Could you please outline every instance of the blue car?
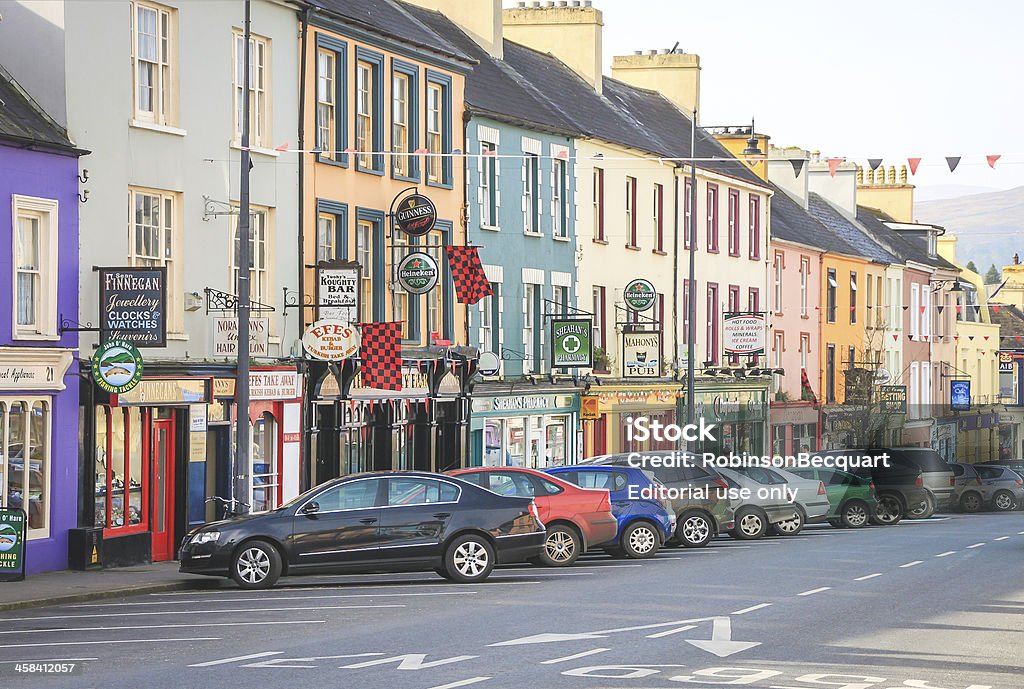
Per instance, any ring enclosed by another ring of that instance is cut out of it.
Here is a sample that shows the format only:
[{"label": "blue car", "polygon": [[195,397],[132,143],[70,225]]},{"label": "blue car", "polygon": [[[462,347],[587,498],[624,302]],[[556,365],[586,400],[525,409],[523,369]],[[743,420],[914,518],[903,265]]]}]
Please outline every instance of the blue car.
[{"label": "blue car", "polygon": [[545,471],[584,488],[607,489],[610,493],[612,511],[617,521],[617,532],[614,540],[604,544],[595,544],[615,556],[625,556],[631,558],[652,558],[664,542],[674,534],[676,516],[670,505],[661,493],[666,488],[651,475],[638,468],[617,466],[553,466]]}]

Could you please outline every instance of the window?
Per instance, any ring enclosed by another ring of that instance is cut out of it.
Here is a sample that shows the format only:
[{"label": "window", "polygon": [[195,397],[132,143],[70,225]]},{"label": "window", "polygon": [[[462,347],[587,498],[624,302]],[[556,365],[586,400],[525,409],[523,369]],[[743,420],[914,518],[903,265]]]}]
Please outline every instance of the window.
[{"label": "window", "polygon": [[600,168],[594,168],[592,180],[593,186],[593,206],[595,235],[595,239],[602,242],[606,241],[605,227],[604,196],[604,170]]},{"label": "window", "polygon": [[825,382],[826,392],[826,401],[833,404],[836,400],[835,395],[836,382],[835,375],[835,345],[829,343],[826,349],[826,361],[825,372],[826,378]]},{"label": "window", "polygon": [[637,200],[636,179],[628,176],[625,179],[625,226],[627,234],[627,248],[634,248],[638,247],[637,240],[636,201]]},{"label": "window", "polygon": [[175,113],[174,78],[176,13],[173,9],[150,3],[137,1],[132,4],[132,55],[134,118],[140,121],[161,125],[172,125]]},{"label": "window", "polygon": [[333,260],[338,257],[336,218],[333,214],[321,213],[318,215],[317,234],[317,261],[328,261]]},{"label": "window", "polygon": [[748,228],[749,258],[752,260],[760,260],[761,241],[760,226],[760,198],[752,193],[749,197],[748,208],[749,216],[748,220],[749,224]]},{"label": "window", "polygon": [[274,415],[265,411],[256,421],[252,428],[251,461],[250,508],[252,512],[265,512],[276,508],[279,504],[278,486],[277,430]]},{"label": "window", "polygon": [[809,259],[805,257],[801,257],[800,262],[800,314],[803,318],[808,316],[809,277],[810,269],[810,263]]},{"label": "window", "polygon": [[873,320],[871,317],[871,312],[873,309],[874,283],[874,276],[868,274],[866,277],[866,287],[867,287],[865,304],[868,311],[868,316],[866,320],[866,328],[874,328]]},{"label": "window", "polygon": [[57,294],[58,258],[57,254],[58,202],[54,200],[12,195],[15,224],[13,242],[14,272],[14,285],[13,332],[15,339],[57,339]]},{"label": "window", "polygon": [[497,176],[498,170],[497,147],[493,142],[481,142],[480,172],[480,187],[481,221],[482,226],[494,228],[498,227],[498,201]]},{"label": "window", "polygon": [[559,159],[553,159],[552,164],[553,183],[552,188],[552,209],[554,224],[553,237],[568,237],[568,229],[569,219],[568,214],[567,161]]},{"label": "window", "polygon": [[689,344],[690,330],[690,295],[691,291],[690,286],[690,281],[687,279],[682,282],[682,313],[683,331],[681,341],[685,344]]},{"label": "window", "polygon": [[915,283],[911,285],[910,324],[909,322],[910,337],[915,339],[919,336],[920,308],[920,304],[919,285]]},{"label": "window", "polygon": [[659,252],[664,252],[664,191],[663,185],[659,184],[655,184],[653,190],[653,215],[654,243],[654,251]]},{"label": "window", "polygon": [[364,61],[358,61],[356,67],[356,132],[357,166],[362,169],[373,169],[373,155],[375,134],[374,89],[374,65]]},{"label": "window", "polygon": [[380,485],[382,479],[366,479],[343,483],[327,490],[319,495],[312,502],[318,503],[320,512],[333,511],[348,509],[364,509],[373,508],[379,504],[377,499]]},{"label": "window", "polygon": [[317,131],[316,148],[321,151],[324,157],[333,158],[335,149],[336,98],[337,94],[336,77],[336,53],[330,50],[320,49],[317,54]]},{"label": "window", "polygon": [[852,370],[859,367],[858,366],[856,351],[855,347],[851,345],[848,347],[847,362],[847,369]]},{"label": "window", "polygon": [[535,323],[538,315],[535,302],[537,298],[537,285],[524,283],[523,312],[523,341],[525,358],[523,364],[524,373],[529,373],[539,369],[534,344],[537,340],[539,334],[536,330]]},{"label": "window", "polygon": [[557,315],[568,316],[569,298],[569,287],[556,285],[552,287],[553,307],[554,311]]},{"label": "window", "polygon": [[272,146],[269,90],[270,86],[269,66],[270,62],[269,48],[270,44],[269,39],[252,35],[248,45],[250,68],[247,84],[243,73],[245,55],[243,51],[244,34],[235,32],[234,37],[234,46],[233,57],[235,66],[233,84],[235,118],[234,129],[236,140],[241,140],[244,101],[247,91],[249,100],[249,145],[254,148]]},{"label": "window", "polygon": [[836,323],[837,293],[838,283],[836,277],[836,268],[827,268],[827,288],[826,319],[828,323]]},{"label": "window", "polygon": [[919,418],[920,392],[919,369],[919,362],[911,362],[909,369],[910,371],[908,390],[908,413],[910,418]]},{"label": "window", "polygon": [[[268,210],[251,207],[249,230],[250,296],[253,302],[268,304],[272,297],[268,273],[269,263]],[[240,242],[239,215],[232,215],[235,225],[233,233],[231,282],[233,289],[237,289],[240,264]],[[254,310],[258,310],[254,303]]]},{"label": "window", "polygon": [[707,353],[707,360],[717,364],[719,360],[718,350],[719,320],[718,307],[718,285],[713,283],[709,283],[707,289],[706,309],[707,325],[706,339]]},{"label": "window", "polygon": [[540,189],[539,185],[540,173],[539,155],[531,153],[524,153],[523,162],[523,198],[524,232],[537,234],[541,233],[540,220]]},{"label": "window", "polygon": [[707,189],[707,250],[716,254],[719,250],[718,205],[718,188],[716,185],[708,184]]},{"label": "window", "polygon": [[168,292],[168,329],[179,327],[177,311],[170,306],[175,302],[177,292],[175,272],[178,248],[178,242],[174,228],[179,197],[170,193],[152,190],[129,189],[129,198],[131,217],[129,227],[129,262],[131,266],[148,267],[163,267],[167,268]]},{"label": "window", "polygon": [[593,329],[593,334],[592,338],[595,346],[605,349],[605,287],[601,286],[594,286],[592,289],[592,309],[594,314]]},{"label": "window", "polygon": [[412,112],[410,86],[411,77],[407,74],[396,72],[392,76],[392,97],[391,116],[392,120],[391,147],[392,172],[395,176],[404,177],[410,177],[410,160],[408,154],[410,150],[410,125]]},{"label": "window", "polygon": [[143,460],[143,425],[148,423],[150,413],[149,409],[97,406],[95,420],[96,465],[94,525],[108,529],[141,530],[147,526],[149,498],[148,466]]},{"label": "window", "polygon": [[774,312],[781,315],[783,307],[783,285],[784,255],[780,252],[776,252],[774,257],[773,268],[774,302]]},{"label": "window", "polygon": [[426,148],[431,155],[427,160],[427,182],[438,185],[447,185],[452,183],[452,160],[441,155],[451,152],[451,79],[446,75],[428,71],[426,114]]},{"label": "window", "polygon": [[7,507],[24,509],[28,517],[28,535],[30,539],[49,536],[49,503],[51,434],[50,401],[34,399],[0,399],[0,496]]},{"label": "window", "polygon": [[362,322],[372,322],[374,317],[373,302],[373,261],[374,257],[373,246],[373,223],[366,220],[358,220],[356,227],[356,261],[361,265],[360,318]]},{"label": "window", "polygon": [[[930,362],[922,361],[920,365],[920,385],[921,389],[920,398],[921,408],[921,416],[930,416],[931,412],[930,406],[932,402],[932,396],[931,366]],[[979,360],[979,371],[981,370]]]},{"label": "window", "polygon": [[739,219],[740,195],[738,190],[734,189],[728,189],[728,247],[730,256],[740,256],[740,240]]},{"label": "window", "polygon": [[877,283],[875,298],[875,321],[876,327],[882,327],[883,319],[883,277],[881,276],[877,276],[876,285]]},{"label": "window", "polygon": [[858,289],[857,276],[857,272],[850,272],[850,304],[849,313],[850,323],[853,324],[857,323],[857,293]]},{"label": "window", "polygon": [[749,312],[756,313],[760,312],[760,293],[759,288],[751,287],[748,290],[747,309]]},{"label": "window", "polygon": [[[736,285],[729,285],[727,295],[727,313],[734,313],[740,311],[740,288]],[[729,362],[732,364],[739,364],[739,355],[729,355]]]},{"label": "window", "polygon": [[774,332],[774,344],[773,351],[774,355],[773,362],[773,366],[780,369],[783,365],[782,355],[784,351],[784,333],[780,332]]},{"label": "window", "polygon": [[502,287],[501,283],[495,282],[491,282],[492,295],[487,297],[482,301],[486,301],[485,310],[488,312],[487,319],[491,332],[490,337],[484,340],[484,348],[496,353],[500,353],[501,349],[501,301]]},{"label": "window", "polygon": [[800,334],[800,363],[801,369],[805,371],[808,370],[808,357],[810,353],[810,338],[809,334]]},{"label": "window", "polygon": [[388,493],[387,506],[394,507],[427,504],[457,502],[460,493],[459,489],[452,484],[431,479],[407,477],[388,479]]},{"label": "window", "polygon": [[929,339],[931,335],[931,294],[927,285],[921,284],[920,289],[921,305],[920,309],[921,313],[921,327],[920,325],[921,334],[924,338]]},{"label": "window", "polygon": [[689,250],[692,241],[696,250],[696,245],[695,241],[696,235],[696,227],[693,223],[694,217],[692,211],[692,207],[694,203],[693,193],[694,193],[692,181],[688,178],[684,181],[684,218],[683,243],[684,249]]},{"label": "window", "polygon": [[[487,351],[498,352],[492,345],[493,339],[493,325],[494,321],[492,308],[493,306],[493,296],[486,296],[479,301],[480,334],[481,348],[482,351]],[[493,291],[493,287],[494,283],[491,283]]]}]

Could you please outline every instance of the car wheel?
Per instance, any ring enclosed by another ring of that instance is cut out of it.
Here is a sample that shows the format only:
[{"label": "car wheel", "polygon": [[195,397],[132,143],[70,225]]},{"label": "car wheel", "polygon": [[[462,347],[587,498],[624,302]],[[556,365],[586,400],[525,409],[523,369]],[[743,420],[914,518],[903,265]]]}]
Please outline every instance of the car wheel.
[{"label": "car wheel", "polygon": [[445,569],[452,580],[461,583],[473,583],[485,580],[490,574],[493,569],[495,562],[494,550],[488,541],[482,536],[475,534],[468,534],[455,539],[449,546],[445,553],[444,564]]},{"label": "car wheel", "polygon": [[558,524],[548,528],[543,550],[536,560],[541,564],[552,567],[562,567],[571,565],[578,559],[582,546],[582,540],[574,528],[564,525]]},{"label": "car wheel", "polygon": [[845,526],[841,518],[831,518],[826,521],[833,527],[836,528],[844,528]]},{"label": "car wheel", "polygon": [[758,511],[754,509],[746,509],[737,513],[735,522],[737,526],[729,533],[736,538],[743,540],[752,540],[761,538],[766,532],[768,524],[764,516]]},{"label": "car wheel", "polygon": [[700,512],[689,512],[683,514],[678,521],[676,531],[676,538],[684,547],[693,548],[704,547],[712,540],[717,530],[715,523],[706,515]]},{"label": "car wheel", "polygon": [[961,510],[966,513],[974,513],[979,511],[982,506],[982,499],[976,492],[968,492],[961,497],[960,504]]},{"label": "car wheel", "polygon": [[913,508],[907,510],[906,518],[913,519],[926,519],[931,517],[936,511],[936,502],[933,496],[929,494],[924,501]]},{"label": "car wheel", "polygon": [[649,522],[639,521],[627,526],[620,539],[622,549],[626,556],[632,559],[643,559],[653,557],[659,549],[659,537],[656,527]]},{"label": "car wheel", "polygon": [[282,570],[282,563],[280,555],[275,547],[264,541],[254,540],[246,543],[235,553],[231,566],[231,576],[240,588],[253,590],[270,588],[277,582]]},{"label": "car wheel", "polygon": [[844,527],[851,528],[860,528],[864,526],[868,523],[870,517],[870,513],[866,504],[860,501],[854,500],[849,502],[843,507],[841,515],[841,522]]},{"label": "car wheel", "polygon": [[776,523],[770,527],[770,534],[782,536],[793,536],[800,533],[805,523],[805,517],[802,509],[798,508],[797,513],[795,518],[782,522]]},{"label": "car wheel", "polygon": [[903,517],[904,511],[902,501],[896,495],[890,494],[883,494],[878,497],[878,506],[876,511],[876,515],[871,521],[876,524],[881,525],[893,525],[898,523]]},{"label": "car wheel", "polygon": [[1013,496],[1010,492],[1003,490],[1005,491],[999,491],[993,496],[992,503],[994,509],[998,511],[1008,511],[1012,510],[1017,506]]}]

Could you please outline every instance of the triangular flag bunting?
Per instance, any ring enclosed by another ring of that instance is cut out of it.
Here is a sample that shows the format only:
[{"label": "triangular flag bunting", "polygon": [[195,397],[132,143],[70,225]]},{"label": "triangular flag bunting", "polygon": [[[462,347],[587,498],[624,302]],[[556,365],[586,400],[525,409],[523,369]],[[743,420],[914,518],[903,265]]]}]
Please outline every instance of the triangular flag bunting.
[{"label": "triangular flag bunting", "polygon": [[278,146],[273,150],[280,152],[287,152],[290,146],[290,142],[285,142],[283,143]]},{"label": "triangular flag bunting", "polygon": [[891,337],[893,337],[894,341],[898,341],[898,335],[895,334]]},{"label": "triangular flag bunting", "polygon": [[984,336],[983,336],[985,341],[988,341],[990,337],[991,336],[986,335]]},{"label": "triangular flag bunting", "polygon": [[954,172],[962,157],[957,156],[955,157],[951,156],[947,156],[945,159],[949,168],[950,172]]},{"label": "triangular flag bunting", "polygon": [[876,171],[881,164],[883,160],[882,158],[869,158],[868,161],[872,171]]},{"label": "triangular flag bunting", "polygon": [[995,164],[1001,157],[1001,155],[987,155],[986,158],[988,164],[990,168],[995,169]]},{"label": "triangular flag bunting", "polygon": [[925,306],[920,306],[920,311],[922,314],[925,313],[927,307]]},{"label": "triangular flag bunting", "polygon": [[940,314],[942,313],[944,309],[944,305],[937,305],[936,308],[938,313]]},{"label": "triangular flag bunting", "polygon": [[918,167],[922,160],[919,156],[915,158],[908,158],[908,163],[911,175],[915,175]]},{"label": "triangular flag bunting", "polygon": [[805,162],[805,159],[789,159],[792,166],[795,177],[799,177]]},{"label": "triangular flag bunting", "polygon": [[903,311],[905,311],[909,309],[909,305],[903,305],[902,308]]},{"label": "triangular flag bunting", "polygon": [[922,338],[924,341],[928,341],[929,340],[929,336],[925,335],[923,335]]},{"label": "triangular flag bunting", "polygon": [[998,314],[999,313],[1000,305],[996,304],[992,304],[991,307],[994,313]]},{"label": "triangular flag bunting", "polygon": [[568,158],[568,151],[564,149],[558,152],[555,157],[559,159],[567,160]]},{"label": "triangular flag bunting", "polygon": [[828,168],[830,176],[834,177],[839,167],[843,162],[843,158],[837,158],[833,157],[827,159]]},{"label": "triangular flag bunting", "polygon": [[975,336],[971,335],[968,335],[968,337],[969,341],[973,341],[973,340]]},{"label": "triangular flag bunting", "polygon": [[954,340],[958,340],[959,339],[959,335],[954,335],[953,338]]},{"label": "triangular flag bunting", "polygon": [[962,305],[958,305],[960,304],[956,305],[956,312],[957,314],[961,314],[962,312]]},{"label": "triangular flag bunting", "polygon": [[1022,336],[1018,335],[1016,336],[1015,337],[1015,341],[1020,342]]}]

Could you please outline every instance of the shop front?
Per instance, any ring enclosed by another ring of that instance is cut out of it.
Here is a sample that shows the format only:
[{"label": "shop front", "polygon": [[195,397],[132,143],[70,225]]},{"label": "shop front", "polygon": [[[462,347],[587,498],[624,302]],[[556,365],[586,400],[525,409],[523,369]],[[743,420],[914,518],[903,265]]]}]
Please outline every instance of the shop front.
[{"label": "shop front", "polygon": [[603,385],[591,388],[589,394],[597,394],[600,414],[598,419],[584,422],[584,458],[605,454],[652,451],[676,449],[677,443],[652,436],[645,438],[633,431],[633,419],[644,417],[650,422],[656,422],[664,425],[677,423],[677,418],[684,418],[684,414],[677,417],[677,404],[682,393],[680,383],[652,383],[647,384],[627,385]]},{"label": "shop front", "polygon": [[713,453],[717,455],[741,454],[764,455],[769,450],[767,446],[769,415],[767,382],[758,386],[739,386],[717,385],[705,388],[697,387],[695,399],[695,414],[697,419],[704,419],[706,423],[716,425],[712,433],[713,441],[697,441],[695,448],[696,453]]},{"label": "shop front", "polygon": [[955,417],[957,426],[956,447],[956,461],[972,463],[991,461],[999,459],[1001,439],[1000,414],[993,410],[991,406],[986,406],[977,411],[961,412]]},{"label": "shop front", "polygon": [[802,401],[783,402],[779,401],[770,404],[771,430],[771,451],[773,455],[792,456],[799,453],[814,452],[821,448],[819,408],[810,402]]},{"label": "shop front", "polygon": [[572,387],[554,387],[538,390],[533,385],[517,386],[491,384],[476,386],[471,401],[470,442],[470,466],[513,466],[539,469],[576,463],[580,459],[579,416],[579,389]]},{"label": "shop front", "polygon": [[943,418],[939,418],[933,426],[932,431],[931,447],[937,451],[946,462],[957,462],[957,439],[958,435],[956,419]]}]

